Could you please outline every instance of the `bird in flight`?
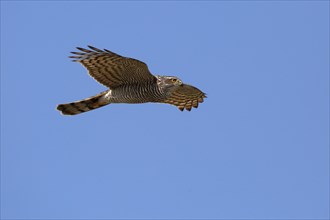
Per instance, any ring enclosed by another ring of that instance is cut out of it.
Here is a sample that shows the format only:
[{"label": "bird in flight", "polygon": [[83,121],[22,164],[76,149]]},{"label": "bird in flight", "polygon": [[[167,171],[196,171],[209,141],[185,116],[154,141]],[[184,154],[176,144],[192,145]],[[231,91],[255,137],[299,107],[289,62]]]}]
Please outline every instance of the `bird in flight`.
[{"label": "bird in flight", "polygon": [[121,56],[106,49],[102,50],[88,45],[89,49],[77,47],[81,52],[70,52],[75,55],[70,57],[75,62],[79,62],[85,67],[93,78],[100,83],[109,88],[108,90],[104,91],[99,94],[79,101],[58,105],[57,108],[63,115],[74,115],[89,111],[112,103],[145,103],[149,102],[158,103],[165,103],[177,106],[179,110],[183,111],[185,109],[189,111],[193,108],[197,108],[200,102],[201,104],[206,96],[206,94],[197,88],[182,82],[178,77],[172,76],[166,76],[152,75],[145,63],[135,59]]}]

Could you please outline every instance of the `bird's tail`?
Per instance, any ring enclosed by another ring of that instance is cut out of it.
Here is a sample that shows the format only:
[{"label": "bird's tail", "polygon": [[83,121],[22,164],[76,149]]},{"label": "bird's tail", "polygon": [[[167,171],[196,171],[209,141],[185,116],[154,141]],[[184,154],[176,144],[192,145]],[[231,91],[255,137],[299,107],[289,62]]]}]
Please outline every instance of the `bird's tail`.
[{"label": "bird's tail", "polygon": [[57,106],[57,110],[62,111],[60,112],[64,115],[74,115],[89,111],[110,104],[109,100],[105,98],[105,94],[109,91],[107,90],[97,95],[90,97],[89,98],[74,102],[65,104],[61,104]]}]

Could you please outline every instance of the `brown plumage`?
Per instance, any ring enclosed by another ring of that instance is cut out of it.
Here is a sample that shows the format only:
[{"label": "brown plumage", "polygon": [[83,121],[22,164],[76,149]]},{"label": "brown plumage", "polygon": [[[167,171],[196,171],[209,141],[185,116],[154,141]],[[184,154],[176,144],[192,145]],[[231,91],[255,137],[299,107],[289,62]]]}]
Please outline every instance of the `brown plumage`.
[{"label": "brown plumage", "polygon": [[57,106],[57,110],[61,111],[63,114],[68,115],[73,115],[81,113],[95,109],[106,105],[110,103],[105,99],[101,100],[108,91],[105,91],[101,93],[97,95],[90,97],[86,99],[75,102],[65,104],[61,104]]},{"label": "brown plumage", "polygon": [[104,106],[111,103],[144,103],[148,102],[167,103],[177,106],[182,111],[185,109],[189,111],[193,108],[197,108],[199,103],[202,103],[204,99],[207,95],[197,88],[187,84],[183,84],[179,78],[172,76],[155,76],[151,74],[146,64],[136,59],[124,57],[105,49],[101,50],[91,46],[87,46],[91,49],[76,48],[83,52],[71,52],[76,55],[69,57],[80,63],[87,68],[88,72],[95,80],[109,88],[110,89],[97,95],[80,101],[58,105],[57,109],[66,115],[74,115]]}]

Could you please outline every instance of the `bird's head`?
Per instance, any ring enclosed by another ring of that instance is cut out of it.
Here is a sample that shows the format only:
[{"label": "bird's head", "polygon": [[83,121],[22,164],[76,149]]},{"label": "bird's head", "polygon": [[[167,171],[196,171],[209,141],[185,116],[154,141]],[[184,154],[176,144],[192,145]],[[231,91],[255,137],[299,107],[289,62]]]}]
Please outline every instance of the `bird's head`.
[{"label": "bird's head", "polygon": [[168,89],[173,88],[179,86],[181,86],[183,84],[181,80],[177,77],[173,76],[156,76],[157,78],[157,83],[161,88]]}]

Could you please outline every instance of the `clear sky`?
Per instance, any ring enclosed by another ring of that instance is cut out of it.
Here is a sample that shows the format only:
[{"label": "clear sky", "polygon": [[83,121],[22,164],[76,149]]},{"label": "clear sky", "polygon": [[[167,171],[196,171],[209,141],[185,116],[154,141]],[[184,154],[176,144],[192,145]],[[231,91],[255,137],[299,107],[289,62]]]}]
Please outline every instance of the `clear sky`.
[{"label": "clear sky", "polygon": [[[6,219],[98,219],[130,218],[135,219],[175,218],[256,219],[325,219],[329,217],[329,1],[224,1],[160,2],[54,1],[1,1],[1,218]],[[55,108],[57,104],[79,100],[96,94],[107,89],[92,79],[81,65],[70,61],[68,52],[87,45],[108,49],[122,55],[136,58],[147,63],[153,74],[174,75],[206,92],[208,97],[198,109],[181,112],[175,107],[163,104],[144,104],[137,105],[115,104],[77,116],[62,116]]]}]

